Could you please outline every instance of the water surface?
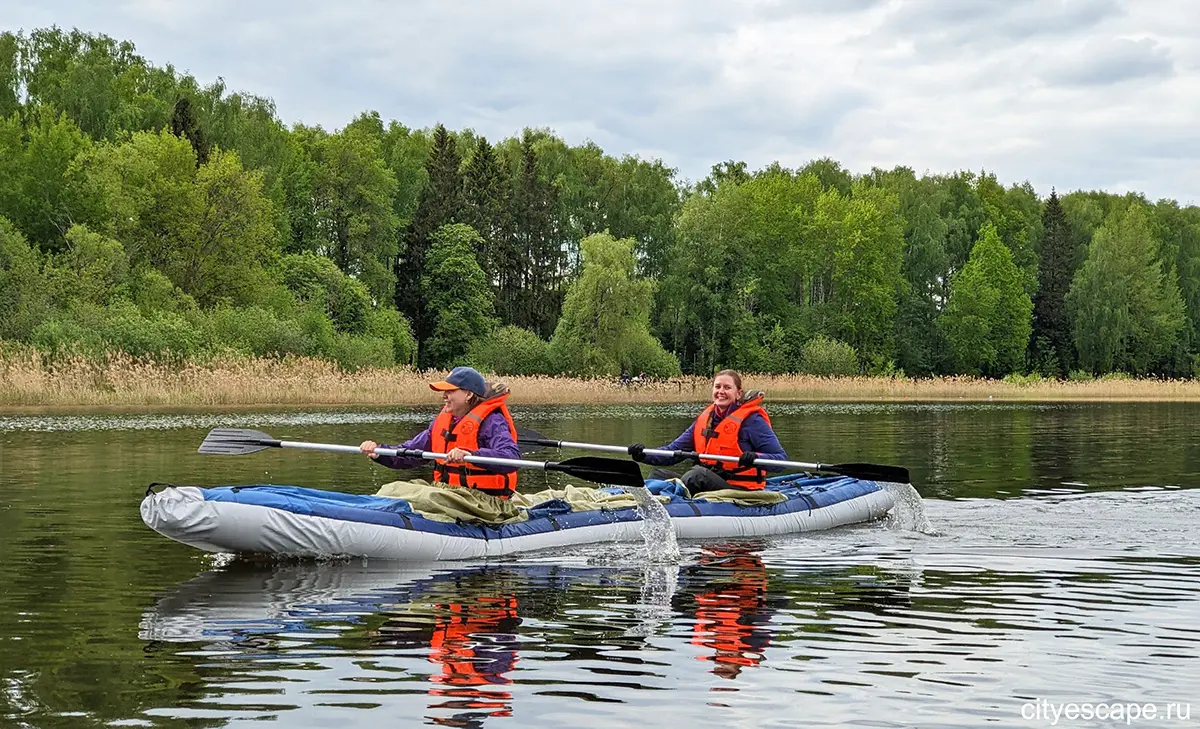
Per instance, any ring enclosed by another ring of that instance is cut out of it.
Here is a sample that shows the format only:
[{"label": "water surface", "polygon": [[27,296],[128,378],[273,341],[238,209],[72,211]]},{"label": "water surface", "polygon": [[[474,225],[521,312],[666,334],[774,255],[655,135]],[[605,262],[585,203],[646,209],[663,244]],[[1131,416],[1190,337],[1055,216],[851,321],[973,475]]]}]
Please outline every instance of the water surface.
[{"label": "water surface", "polygon": [[[138,518],[137,505],[148,483],[291,483],[366,493],[398,475],[352,456],[275,450],[242,457],[198,456],[194,451],[210,426],[254,427],[286,439],[354,444],[366,438],[396,442],[420,429],[427,414],[405,410],[0,417],[0,725],[22,727],[155,726],[173,727],[434,725],[476,727],[634,726],[1051,726],[1059,702],[1155,705],[1160,727],[1200,724],[1200,689],[1200,448],[1193,433],[1200,407],[1186,404],[1074,405],[776,405],[770,414],[792,457],[826,462],[869,461],[907,466],[924,500],[884,522],[774,540],[683,545],[680,563],[653,563],[642,544],[600,545],[491,563],[412,565],[351,561],[252,564],[214,559],[152,533]],[[693,417],[687,407],[515,408],[519,424],[558,439],[657,445],[672,439]],[[523,489],[543,489],[555,477],[527,472]],[[1110,726],[1124,722],[1059,720],[1058,726]],[[578,454],[547,451],[533,457],[558,458]]]}]

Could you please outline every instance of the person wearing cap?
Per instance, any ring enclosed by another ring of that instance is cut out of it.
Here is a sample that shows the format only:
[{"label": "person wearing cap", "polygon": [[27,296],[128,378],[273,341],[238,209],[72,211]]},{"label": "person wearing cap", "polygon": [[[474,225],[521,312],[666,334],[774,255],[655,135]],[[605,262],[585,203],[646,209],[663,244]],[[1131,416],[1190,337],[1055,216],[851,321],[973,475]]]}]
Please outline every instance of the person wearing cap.
[{"label": "person wearing cap", "polygon": [[446,458],[436,460],[434,468],[434,480],[451,486],[472,488],[502,499],[508,499],[516,491],[517,471],[516,467],[483,466],[465,461],[466,456],[514,459],[520,458],[516,429],[506,403],[509,394],[506,386],[498,383],[489,388],[482,375],[471,367],[457,367],[443,380],[429,383],[431,389],[442,393],[444,407],[428,428],[399,446],[382,445],[368,440],[360,444],[360,450],[382,465],[396,469],[417,468],[424,464],[424,459],[381,455],[375,452],[377,448],[411,449],[446,454]]}]

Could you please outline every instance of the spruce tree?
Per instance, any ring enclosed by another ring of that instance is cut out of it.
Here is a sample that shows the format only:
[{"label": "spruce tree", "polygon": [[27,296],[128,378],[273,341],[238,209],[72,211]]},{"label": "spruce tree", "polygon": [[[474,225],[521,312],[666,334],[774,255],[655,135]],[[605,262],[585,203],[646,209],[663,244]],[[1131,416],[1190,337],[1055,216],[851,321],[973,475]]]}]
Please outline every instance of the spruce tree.
[{"label": "spruce tree", "polygon": [[196,153],[197,167],[207,163],[211,151],[211,147],[192,110],[191,103],[187,97],[183,97],[176,102],[170,123],[171,133],[178,137],[188,139]]},{"label": "spruce tree", "polygon": [[514,263],[521,276],[519,290],[506,292],[505,311],[512,311],[513,323],[548,338],[554,331],[562,304],[561,282],[565,260],[556,232],[554,212],[557,204],[556,187],[541,179],[533,134],[527,129],[522,137],[520,165],[511,198],[514,227]]},{"label": "spruce tree", "polygon": [[1073,367],[1075,357],[1070,320],[1066,312],[1065,299],[1074,275],[1076,254],[1067,219],[1056,193],[1053,189],[1043,211],[1043,236],[1038,274],[1038,288],[1033,300],[1034,306],[1031,346],[1032,364],[1035,369],[1047,375],[1062,377]]},{"label": "spruce tree", "polygon": [[421,196],[412,220],[403,233],[400,247],[401,253],[396,262],[396,308],[411,320],[418,343],[422,343],[429,337],[432,327],[421,291],[421,280],[426,268],[426,257],[433,233],[442,226],[456,221],[462,213],[463,199],[460,168],[461,160],[454,139],[442,124],[438,124],[434,130],[433,145],[426,163],[428,182]]},{"label": "spruce tree", "polygon": [[521,287],[520,263],[514,253],[510,204],[511,188],[492,147],[485,137],[480,137],[465,169],[463,181],[464,199],[461,220],[479,232],[478,249],[473,253],[496,297],[501,318],[504,323],[512,323],[515,294]]}]

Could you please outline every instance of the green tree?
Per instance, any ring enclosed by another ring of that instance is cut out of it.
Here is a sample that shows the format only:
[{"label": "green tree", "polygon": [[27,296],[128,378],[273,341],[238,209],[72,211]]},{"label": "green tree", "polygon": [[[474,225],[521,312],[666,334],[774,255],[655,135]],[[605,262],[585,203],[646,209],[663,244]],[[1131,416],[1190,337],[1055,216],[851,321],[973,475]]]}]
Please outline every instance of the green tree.
[{"label": "green tree", "polygon": [[810,175],[819,179],[823,191],[835,190],[844,198],[848,198],[852,195],[853,177],[840,163],[828,157],[811,161],[797,171],[797,176]]},{"label": "green tree", "polygon": [[513,322],[521,284],[522,264],[517,255],[512,234],[512,222],[510,202],[511,192],[508,180],[500,166],[492,147],[482,135],[476,141],[475,147],[463,173],[463,205],[460,217],[462,222],[474,228],[480,235],[480,248],[475,253],[479,264],[493,289],[501,321],[508,323]]},{"label": "green tree", "polygon": [[[1181,208],[1176,201],[1160,200],[1154,205],[1151,217],[1153,234],[1159,245],[1159,257],[1163,262],[1166,275],[1177,281],[1184,302],[1187,324],[1180,340],[1180,350],[1184,349],[1194,355],[1200,343],[1200,207],[1192,206]],[[1179,362],[1183,367],[1175,367],[1179,374],[1192,374],[1196,369],[1192,362]],[[1190,356],[1181,358],[1187,360]]]},{"label": "green tree", "polygon": [[376,302],[391,301],[395,294],[392,264],[397,253],[396,234],[396,217],[393,210],[393,197],[396,187],[395,179],[384,163],[379,141],[370,135],[352,128],[337,134],[320,136],[311,151],[315,167],[312,181],[317,235],[321,243],[317,251],[332,259],[343,272],[363,282]]},{"label": "green tree", "polygon": [[567,372],[579,375],[618,375],[622,370],[661,375],[678,372],[678,364],[649,333],[649,319],[653,293],[653,282],[635,276],[634,242],[630,239],[617,240],[608,234],[597,234],[582,240],[583,269],[578,279],[571,284],[567,293],[562,314],[551,342],[552,352]]},{"label": "green tree", "polygon": [[1074,279],[1066,298],[1080,364],[1095,373],[1121,371],[1144,374],[1163,364],[1177,342],[1185,323],[1184,305],[1175,281],[1166,276],[1158,259],[1145,212],[1140,205],[1130,205],[1125,210],[1114,212],[1096,232],[1087,249],[1087,257]]},{"label": "green tree", "polygon": [[734,185],[741,184],[751,179],[747,164],[743,161],[728,160],[712,166],[709,176],[696,185],[696,193],[707,195],[712,195],[723,185],[727,184]]},{"label": "green tree", "polygon": [[945,334],[959,371],[988,376],[999,376],[1015,371],[1021,366],[1031,330],[1032,303],[1021,282],[1021,273],[1014,263],[1011,251],[1003,245],[994,226],[989,223],[984,225],[967,263],[954,279],[948,304],[938,324]]},{"label": "green tree", "polygon": [[37,109],[29,114],[28,125],[22,132],[16,116],[0,123],[0,155],[8,160],[0,162],[0,171],[5,173],[0,194],[0,212],[25,233],[31,243],[44,252],[56,252],[65,246],[65,234],[79,205],[75,189],[69,185],[65,175],[75,157],[89,149],[91,144],[74,123],[64,115],[52,113],[49,109]]},{"label": "green tree", "polygon": [[514,375],[521,376],[558,374],[549,343],[531,331],[514,326],[508,325],[496,329],[483,338],[474,341],[469,349],[468,359],[472,365],[484,372],[492,372],[499,375]]},{"label": "green tree", "polygon": [[68,247],[55,261],[54,272],[60,277],[54,287],[63,299],[82,301],[99,305],[106,305],[128,293],[128,262],[123,246],[117,241],[94,232],[82,225],[75,225],[69,229],[66,236]]},{"label": "green tree", "polygon": [[820,330],[850,345],[866,360],[892,358],[897,301],[903,287],[902,268],[904,243],[903,222],[899,214],[897,197],[885,190],[860,185],[853,188],[853,197],[844,197],[835,186],[822,193],[811,216],[800,209],[799,216],[809,224],[803,245],[809,249],[807,272],[809,279],[820,285],[810,288],[810,303],[815,310]]},{"label": "green tree", "polygon": [[745,183],[720,185],[712,195],[693,195],[683,204],[670,266],[657,303],[657,326],[677,356],[687,363],[689,371],[709,372],[721,364],[753,371],[778,371],[793,368],[812,322],[811,309],[823,305],[826,287],[815,272],[826,264],[825,257],[805,236],[805,226],[822,192],[815,176],[797,178],[789,173],[760,175]]},{"label": "green tree", "polygon": [[425,275],[426,261],[433,234],[437,229],[458,219],[462,211],[462,179],[460,171],[461,161],[454,139],[442,124],[435,126],[432,147],[426,165],[428,181],[409,225],[403,232],[401,250],[395,266],[396,291],[395,296],[396,308],[411,320],[419,344],[423,345],[433,329],[433,320],[427,315],[428,305],[422,294],[421,282]]},{"label": "green tree", "polygon": [[526,128],[521,139],[519,164],[511,198],[514,243],[521,279],[515,305],[509,303],[511,321],[544,337],[552,335],[561,310],[562,296],[561,282],[565,273],[563,248],[555,234],[554,212],[558,192],[541,174],[533,133]]},{"label": "green tree", "polygon": [[22,234],[5,218],[0,217],[0,339],[26,340],[45,313],[45,284],[41,274],[37,253],[27,242]]},{"label": "green tree", "polygon": [[476,260],[474,252],[480,244],[480,235],[469,226],[458,223],[444,226],[435,231],[421,282],[421,292],[432,320],[431,335],[420,347],[418,361],[422,367],[443,367],[452,365],[464,358],[474,342],[486,336],[497,325],[494,316],[494,296],[483,271]]},{"label": "green tree", "polygon": [[394,202],[394,209],[399,222],[398,229],[402,232],[413,219],[421,194],[428,182],[428,174],[425,168],[425,162],[429,158],[432,142],[430,135],[425,130],[411,130],[402,124],[391,121],[382,139],[384,157],[397,182],[397,187]]},{"label": "green tree", "polygon": [[941,277],[948,267],[948,258],[945,248],[947,226],[928,201],[921,200],[907,222],[902,272],[905,282],[898,305],[896,347],[898,365],[907,372],[920,375],[927,374],[938,369],[944,348],[944,340],[936,325],[943,306]]},{"label": "green tree", "polygon": [[374,308],[369,292],[363,283],[346,275],[329,259],[319,255],[307,252],[302,254],[289,254],[280,258],[278,269],[287,288],[301,301],[318,305],[327,315],[339,331],[354,334],[361,334],[367,329],[371,313]]},{"label": "green tree", "polygon": [[27,96],[26,106],[50,108],[64,113],[92,138],[114,140],[128,132],[163,128],[169,120],[178,83],[173,70],[154,68],[136,53],[133,44],[127,41],[119,42],[105,35],[84,33],[78,30],[67,32],[55,27],[35,30],[20,42],[21,74]]},{"label": "green tree", "polygon": [[235,152],[219,152],[197,170],[192,144],[173,135],[139,132],[127,143],[101,145],[76,160],[70,173],[79,183],[89,228],[123,243],[133,269],[148,265],[159,269],[177,286],[204,307],[222,302],[253,303],[268,284],[264,268],[272,263],[279,247],[271,203],[262,193],[262,173],[243,169]]},{"label": "green tree", "polygon": [[1065,299],[1075,272],[1076,255],[1067,219],[1056,193],[1053,189],[1043,212],[1043,233],[1040,264],[1038,268],[1038,289],[1034,299],[1031,351],[1032,364],[1036,370],[1051,376],[1062,377],[1072,369],[1075,361],[1071,331],[1071,324],[1066,310]]},{"label": "green tree", "polygon": [[20,89],[21,85],[19,56],[20,50],[20,40],[16,34],[8,31],[0,32],[0,118],[8,117],[17,113],[21,107]]},{"label": "green tree", "polygon": [[170,122],[170,132],[176,136],[188,139],[196,153],[198,165],[205,164],[208,160],[211,150],[209,142],[192,110],[191,102],[186,96],[176,102]]},{"label": "green tree", "polygon": [[236,153],[218,151],[196,173],[193,190],[195,216],[159,267],[179,286],[204,307],[225,299],[238,303],[254,303],[266,281],[265,268],[273,263],[279,251],[277,232],[272,223],[273,207],[263,193],[263,178],[261,172],[244,170]]}]

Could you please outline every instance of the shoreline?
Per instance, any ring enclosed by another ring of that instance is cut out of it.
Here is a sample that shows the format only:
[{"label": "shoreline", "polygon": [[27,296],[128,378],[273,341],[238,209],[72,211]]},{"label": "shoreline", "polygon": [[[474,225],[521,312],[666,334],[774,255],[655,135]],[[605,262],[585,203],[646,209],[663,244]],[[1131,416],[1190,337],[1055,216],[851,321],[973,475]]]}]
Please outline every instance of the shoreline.
[{"label": "shoreline", "polygon": [[[352,373],[343,372],[330,362],[306,358],[264,359],[217,359],[204,363],[160,364],[115,354],[102,361],[69,359],[46,365],[36,353],[0,353],[0,414],[65,413],[86,411],[137,412],[176,410],[436,406],[441,397],[428,389],[427,382],[445,372],[420,372],[407,368],[367,369]],[[1200,402],[1200,380],[1159,380],[1110,377],[1083,381],[1059,381],[1030,378],[1014,381],[961,377],[918,379],[875,377],[824,378],[808,375],[745,375],[745,388],[765,390],[768,402],[785,403],[1104,402]],[[488,377],[510,386],[514,405],[577,405],[703,403],[709,399],[709,378],[692,376],[626,385],[613,378],[591,379],[540,376]]]}]

